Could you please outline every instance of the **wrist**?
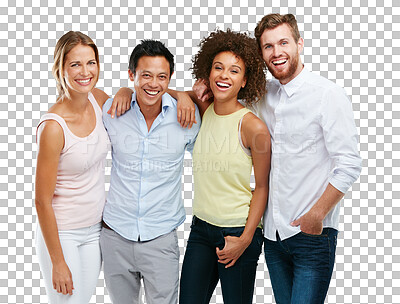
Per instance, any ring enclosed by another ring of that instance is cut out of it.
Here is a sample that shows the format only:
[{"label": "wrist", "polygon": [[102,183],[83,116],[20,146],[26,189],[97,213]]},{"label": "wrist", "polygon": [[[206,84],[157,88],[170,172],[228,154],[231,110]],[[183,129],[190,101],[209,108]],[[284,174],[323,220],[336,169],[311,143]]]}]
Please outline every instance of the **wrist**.
[{"label": "wrist", "polygon": [[52,258],[52,263],[53,267],[60,267],[66,264],[66,262],[64,258],[58,258],[60,259],[55,259],[53,260]]},{"label": "wrist", "polygon": [[309,212],[311,213],[311,216],[317,220],[322,222],[326,216],[326,214],[321,210],[317,208],[311,208]]},{"label": "wrist", "polygon": [[251,242],[253,237],[251,235],[243,233],[239,238],[240,240],[246,247],[250,245]]}]

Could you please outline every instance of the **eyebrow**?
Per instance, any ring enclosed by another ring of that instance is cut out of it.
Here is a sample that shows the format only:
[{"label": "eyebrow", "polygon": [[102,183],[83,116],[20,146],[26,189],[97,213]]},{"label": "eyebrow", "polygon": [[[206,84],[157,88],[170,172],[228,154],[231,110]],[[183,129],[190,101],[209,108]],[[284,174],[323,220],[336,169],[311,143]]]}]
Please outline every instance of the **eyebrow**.
[{"label": "eyebrow", "polygon": [[[80,62],[82,61],[77,60],[69,62],[69,64],[81,63]],[[96,59],[91,59],[86,62],[96,61]]]},{"label": "eyebrow", "polygon": [[[282,42],[283,41],[287,41],[290,39],[288,38],[283,38],[279,40],[278,43]],[[264,47],[269,45],[273,45],[273,43],[267,42],[262,46]]]},{"label": "eyebrow", "polygon": [[[151,74],[153,75],[154,73],[150,71],[146,70],[143,70],[142,73],[146,73]],[[168,77],[168,73],[166,72],[162,72],[157,74],[158,75],[167,75]]]},{"label": "eyebrow", "polygon": [[[213,65],[217,64],[217,63],[223,65],[223,63],[221,62],[216,61],[216,62],[215,61]],[[238,68],[241,70],[242,70],[240,66],[236,65],[231,65]]]}]

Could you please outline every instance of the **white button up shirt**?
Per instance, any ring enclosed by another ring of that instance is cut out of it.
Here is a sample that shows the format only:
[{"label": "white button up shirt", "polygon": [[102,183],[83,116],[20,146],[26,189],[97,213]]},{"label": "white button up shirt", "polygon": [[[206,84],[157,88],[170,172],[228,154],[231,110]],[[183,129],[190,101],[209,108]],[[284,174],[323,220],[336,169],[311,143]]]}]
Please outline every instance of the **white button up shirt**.
[{"label": "white button up shirt", "polygon": [[[302,72],[294,79],[285,85],[281,85],[277,79],[272,79],[268,84],[268,92],[264,100],[255,105],[256,112],[269,128],[272,144],[272,151],[269,200],[264,216],[264,237],[276,241],[276,230],[282,240],[290,237],[300,232],[300,227],[292,227],[290,223],[307,213],[322,195],[329,183],[344,194],[360,174],[362,160],[357,149],[358,137],[350,100],[342,88],[330,81],[303,68]],[[326,217],[323,222],[323,226],[338,229],[339,221],[339,204],[337,204]]]}]

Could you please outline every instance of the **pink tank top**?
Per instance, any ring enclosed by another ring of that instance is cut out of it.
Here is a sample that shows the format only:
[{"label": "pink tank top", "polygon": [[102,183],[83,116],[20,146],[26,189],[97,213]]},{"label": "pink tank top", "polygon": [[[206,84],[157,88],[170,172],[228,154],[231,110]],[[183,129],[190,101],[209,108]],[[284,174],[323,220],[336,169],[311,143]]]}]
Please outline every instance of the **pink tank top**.
[{"label": "pink tank top", "polygon": [[94,130],[86,137],[79,137],[73,134],[62,117],[53,113],[48,113],[42,116],[38,127],[37,142],[39,142],[40,135],[42,128],[38,128],[42,122],[48,120],[55,120],[62,127],[65,141],[59,160],[56,185],[52,201],[52,205],[59,230],[68,230],[86,227],[93,225],[100,222],[102,218],[102,214],[105,202],[105,182],[104,177],[105,159],[108,151],[109,141],[108,135],[103,125],[102,118],[102,111],[95,99],[93,95],[89,92],[89,100],[93,106],[96,118],[96,124]]}]

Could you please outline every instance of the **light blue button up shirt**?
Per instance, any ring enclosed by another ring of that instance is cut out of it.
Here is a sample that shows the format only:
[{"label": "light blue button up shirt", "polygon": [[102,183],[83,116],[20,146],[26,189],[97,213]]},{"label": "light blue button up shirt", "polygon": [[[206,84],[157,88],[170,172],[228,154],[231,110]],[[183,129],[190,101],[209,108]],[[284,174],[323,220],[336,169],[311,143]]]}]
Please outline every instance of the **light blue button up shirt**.
[{"label": "light blue button up shirt", "polygon": [[193,125],[192,129],[182,128],[177,121],[177,102],[166,92],[162,97],[162,110],[153,123],[149,131],[144,117],[136,100],[135,92],[132,96],[131,109],[122,116],[113,118],[107,113],[112,103],[112,99],[107,100],[103,107],[103,121],[112,145],[112,163],[110,187],[107,198],[103,216],[103,220],[115,231],[126,239],[134,241],[147,241],[170,232],[184,222],[186,216],[181,194],[181,177],[185,150],[192,152],[194,144],[200,125],[200,116],[196,108],[196,119],[198,123]]}]

